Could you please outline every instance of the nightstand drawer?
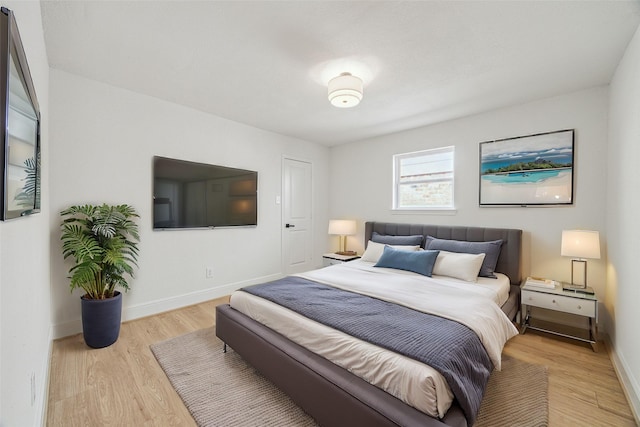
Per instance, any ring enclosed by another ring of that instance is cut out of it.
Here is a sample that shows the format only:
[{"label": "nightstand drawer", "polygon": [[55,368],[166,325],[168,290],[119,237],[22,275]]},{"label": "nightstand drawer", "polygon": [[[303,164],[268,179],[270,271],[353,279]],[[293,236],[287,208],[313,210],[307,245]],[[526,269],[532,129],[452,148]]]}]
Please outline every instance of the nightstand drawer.
[{"label": "nightstand drawer", "polygon": [[596,301],[569,297],[525,290],[522,290],[521,297],[521,303],[525,305],[538,307],[595,318],[596,316]]},{"label": "nightstand drawer", "polygon": [[323,255],[323,267],[339,264],[359,259],[360,257],[354,253],[355,254],[344,255],[332,253],[328,253]]}]

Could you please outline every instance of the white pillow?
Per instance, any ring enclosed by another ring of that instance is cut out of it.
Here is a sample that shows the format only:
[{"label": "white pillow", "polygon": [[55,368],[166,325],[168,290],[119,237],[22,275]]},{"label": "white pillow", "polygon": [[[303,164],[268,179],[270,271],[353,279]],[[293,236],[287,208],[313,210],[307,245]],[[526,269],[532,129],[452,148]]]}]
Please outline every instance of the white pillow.
[{"label": "white pillow", "polygon": [[[374,242],[369,239],[366,249],[361,258],[362,261],[373,262],[378,262],[379,259],[384,251],[385,244]],[[399,250],[412,251],[416,251],[421,247],[417,245],[415,246],[389,245],[387,245]]]},{"label": "white pillow", "polygon": [[440,250],[440,252],[435,262],[432,274],[446,276],[456,278],[467,281],[472,282],[476,281],[485,256],[484,253],[477,254],[457,253]]}]

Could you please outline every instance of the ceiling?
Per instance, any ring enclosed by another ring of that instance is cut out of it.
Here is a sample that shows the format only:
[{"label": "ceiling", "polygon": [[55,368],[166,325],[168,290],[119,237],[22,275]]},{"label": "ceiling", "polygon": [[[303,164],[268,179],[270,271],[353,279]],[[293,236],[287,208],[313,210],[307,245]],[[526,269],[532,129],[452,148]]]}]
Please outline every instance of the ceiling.
[{"label": "ceiling", "polygon": [[[200,110],[262,129],[326,145],[334,145],[418,127],[498,108],[608,83],[640,21],[640,1],[341,1],[74,1],[42,0],[42,18],[50,67]],[[364,79],[364,98],[358,106],[341,110],[328,103],[326,83],[342,72],[350,72]]]}]

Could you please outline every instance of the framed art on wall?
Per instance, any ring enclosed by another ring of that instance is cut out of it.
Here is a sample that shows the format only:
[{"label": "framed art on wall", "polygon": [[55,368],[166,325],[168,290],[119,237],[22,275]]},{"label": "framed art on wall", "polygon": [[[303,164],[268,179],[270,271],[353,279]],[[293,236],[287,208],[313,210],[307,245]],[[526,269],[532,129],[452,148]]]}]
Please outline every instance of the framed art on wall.
[{"label": "framed art on wall", "polygon": [[0,189],[2,193],[0,200],[0,219],[5,220],[18,218],[40,212],[41,196],[40,129],[40,111],[27,61],[14,15],[11,10],[1,7],[0,12],[0,135],[2,150],[0,150]]},{"label": "framed art on wall", "polygon": [[564,205],[573,204],[574,130],[570,129],[484,142],[479,144],[480,156],[479,199],[480,206],[514,205],[518,206],[539,205]]}]

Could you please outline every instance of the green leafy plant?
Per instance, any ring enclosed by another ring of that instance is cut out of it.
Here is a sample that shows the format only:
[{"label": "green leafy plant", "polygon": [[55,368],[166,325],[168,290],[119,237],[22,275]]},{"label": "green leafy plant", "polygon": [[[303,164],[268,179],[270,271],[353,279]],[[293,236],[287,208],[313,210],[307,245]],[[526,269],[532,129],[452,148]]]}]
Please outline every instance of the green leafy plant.
[{"label": "green leafy plant", "polygon": [[34,203],[34,194],[36,198],[36,207],[39,207],[40,195],[39,173],[40,167],[40,155],[38,154],[37,159],[29,158],[24,161],[24,168],[26,176],[23,180],[25,183],[20,193],[16,195],[15,200],[19,206],[28,207],[32,207]]},{"label": "green leafy plant", "polygon": [[128,278],[133,276],[133,267],[137,265],[139,235],[138,226],[133,220],[140,217],[133,207],[125,204],[112,206],[104,204],[100,206],[89,205],[68,207],[59,214],[64,218],[61,224],[64,259],[72,256],[76,264],[69,269],[71,290],[81,287],[86,293],[86,298],[95,299],[113,298],[116,286],[129,290]]}]

